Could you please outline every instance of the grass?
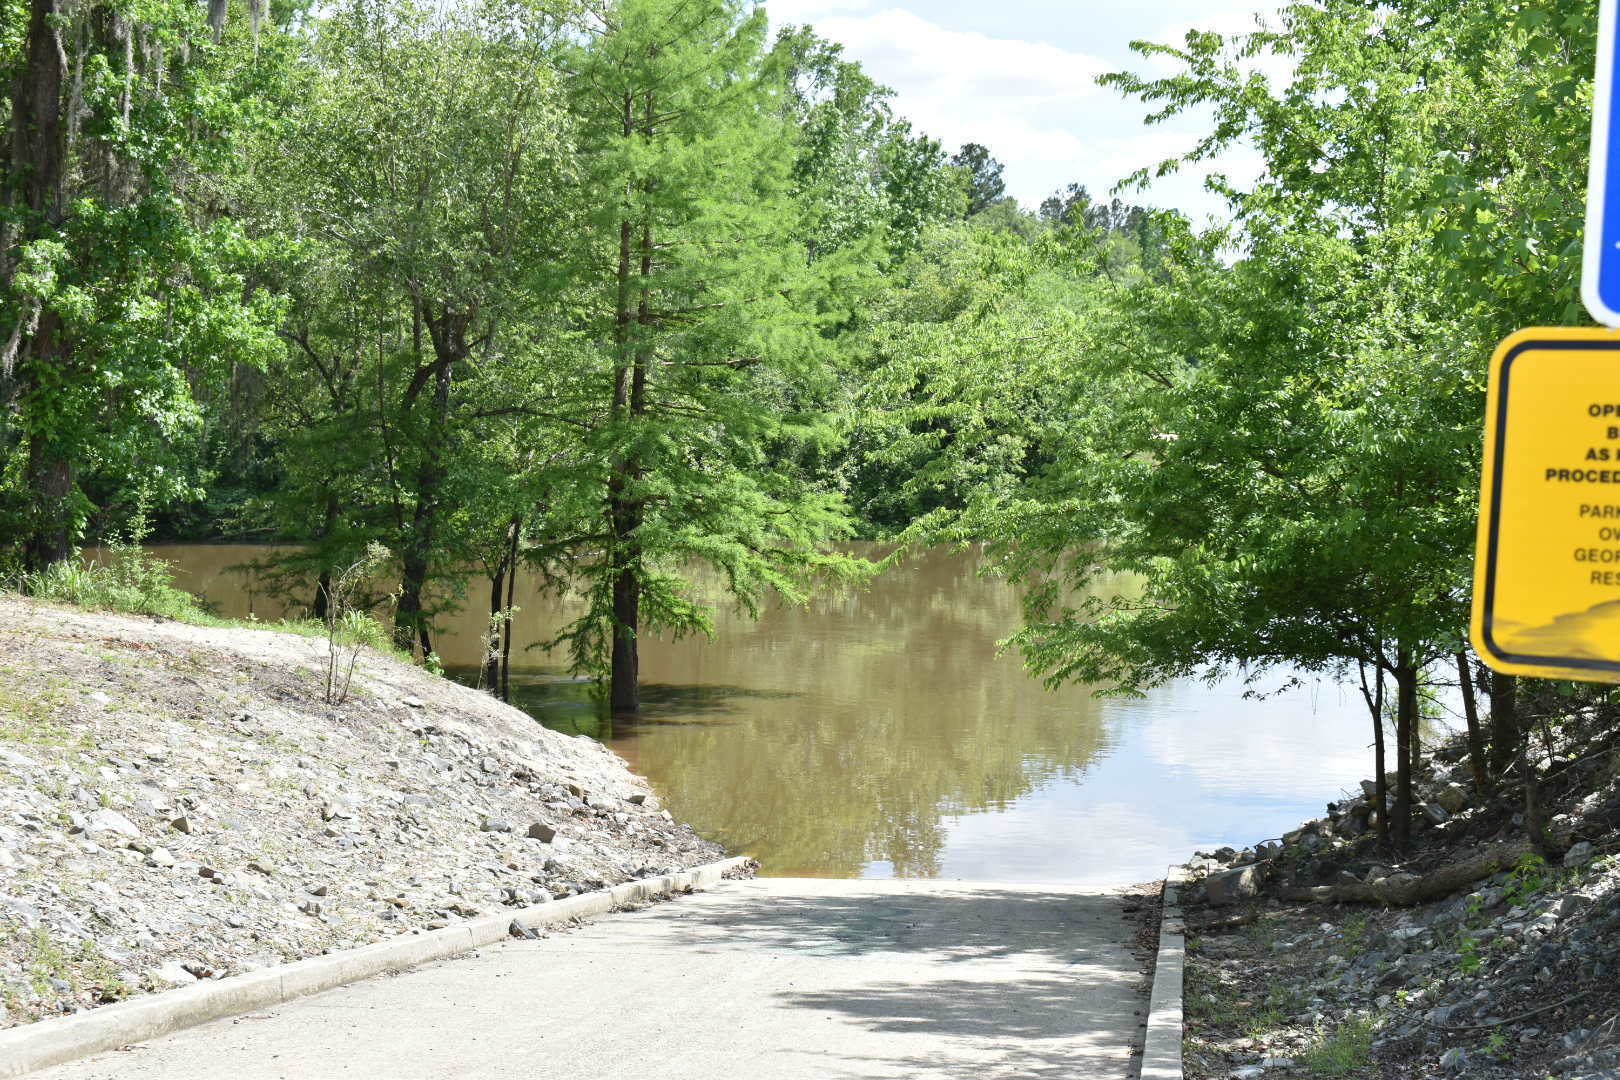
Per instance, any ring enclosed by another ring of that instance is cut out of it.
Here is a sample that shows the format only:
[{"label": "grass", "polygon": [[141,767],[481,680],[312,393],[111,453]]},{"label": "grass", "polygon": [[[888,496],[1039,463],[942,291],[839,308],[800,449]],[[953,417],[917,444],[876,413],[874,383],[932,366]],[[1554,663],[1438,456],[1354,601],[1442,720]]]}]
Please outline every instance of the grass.
[{"label": "grass", "polygon": [[1310,1075],[1315,1077],[1352,1078],[1366,1074],[1371,1067],[1371,1044],[1373,1040],[1374,1025],[1370,1019],[1362,1018],[1347,1019],[1335,1032],[1322,1034],[1299,1056],[1298,1063]]},{"label": "grass", "polygon": [[[39,687],[15,678],[0,678],[0,741],[46,746],[88,749],[90,740],[85,732],[77,732],[58,721],[57,717],[70,706],[74,696],[65,679],[54,678]],[[9,669],[0,669],[0,675],[8,674]]]},{"label": "grass", "polygon": [[[155,615],[206,628],[265,629],[311,638],[325,638],[330,630],[321,620],[301,619],[267,622],[250,617],[246,619],[225,618],[214,613],[203,600],[173,584],[173,565],[144,551],[135,543],[111,543],[106,563],[71,560],[54,564],[39,573],[14,573],[5,587],[41,600],[63,603],[89,610],[140,615]],[[348,633],[362,644],[406,662],[414,662],[413,655],[395,646],[387,629],[372,617],[356,614],[355,618],[370,625],[350,628]]]}]

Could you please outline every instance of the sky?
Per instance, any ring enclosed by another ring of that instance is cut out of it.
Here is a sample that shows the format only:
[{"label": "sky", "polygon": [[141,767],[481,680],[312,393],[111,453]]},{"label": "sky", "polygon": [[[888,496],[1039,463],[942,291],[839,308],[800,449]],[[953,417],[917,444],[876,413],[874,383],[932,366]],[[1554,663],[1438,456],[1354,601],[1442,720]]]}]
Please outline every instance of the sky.
[{"label": "sky", "polygon": [[[1105,195],[1122,177],[1191,147],[1200,132],[1198,116],[1145,127],[1143,105],[1095,82],[1097,75],[1118,70],[1153,73],[1148,61],[1128,48],[1132,39],[1179,43],[1191,27],[1234,33],[1255,27],[1256,0],[763,0],[773,24],[810,23],[824,37],[844,44],[846,55],[895,92],[895,110],[953,152],[964,142],[982,142],[1004,166],[1008,192],[1029,207],[1072,182],[1083,183],[1095,197]],[[1224,214],[1221,200],[1203,189],[1204,168],[1156,181],[1148,192],[1125,195],[1127,201],[1181,209],[1198,221]],[[1258,164],[1252,151],[1238,150],[1216,166],[1237,181],[1252,180]]]}]

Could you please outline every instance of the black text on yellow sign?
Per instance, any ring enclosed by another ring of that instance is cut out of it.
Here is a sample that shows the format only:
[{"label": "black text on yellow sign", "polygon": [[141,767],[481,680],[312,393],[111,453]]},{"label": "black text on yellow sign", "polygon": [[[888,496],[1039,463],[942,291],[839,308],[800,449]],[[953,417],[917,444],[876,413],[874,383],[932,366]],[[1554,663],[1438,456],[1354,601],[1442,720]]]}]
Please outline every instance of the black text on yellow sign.
[{"label": "black text on yellow sign", "polygon": [[1492,668],[1510,674],[1620,683],[1620,331],[1591,328],[1534,328],[1514,334],[1498,347],[1490,367],[1481,501],[1472,614],[1472,638],[1476,650]]}]

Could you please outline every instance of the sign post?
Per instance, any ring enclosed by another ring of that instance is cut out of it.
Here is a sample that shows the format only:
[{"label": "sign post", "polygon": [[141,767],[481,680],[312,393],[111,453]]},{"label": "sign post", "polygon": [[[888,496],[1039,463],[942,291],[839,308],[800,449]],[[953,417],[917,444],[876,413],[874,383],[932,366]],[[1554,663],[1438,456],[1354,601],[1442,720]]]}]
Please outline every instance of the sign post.
[{"label": "sign post", "polygon": [[1471,634],[1475,650],[1492,668],[1511,674],[1620,683],[1620,331],[1595,328],[1532,328],[1511,336],[1497,350],[1490,366]]},{"label": "sign post", "polygon": [[1620,134],[1613,123],[1614,85],[1620,41],[1615,0],[1601,0],[1600,6],[1594,91],[1594,104],[1581,298],[1592,317],[1603,325],[1620,327],[1620,191],[1611,191],[1611,185],[1620,186]]}]

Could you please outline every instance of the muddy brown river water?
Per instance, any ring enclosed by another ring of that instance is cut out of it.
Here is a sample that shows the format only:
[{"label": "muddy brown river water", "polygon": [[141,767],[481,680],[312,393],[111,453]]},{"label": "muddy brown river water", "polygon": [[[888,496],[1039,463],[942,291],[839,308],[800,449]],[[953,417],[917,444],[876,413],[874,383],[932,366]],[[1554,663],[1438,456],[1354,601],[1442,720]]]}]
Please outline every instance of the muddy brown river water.
[{"label": "muddy brown river water", "polygon": [[[1359,699],[1325,682],[1255,701],[1240,683],[1176,682],[1139,699],[1097,699],[1086,686],[1047,691],[996,644],[1018,625],[1018,595],[1004,583],[978,576],[976,555],[938,553],[884,576],[866,590],[767,612],[756,622],[722,610],[714,640],[643,641],[646,713],[632,723],[607,717],[589,684],[567,677],[560,660],[532,650],[514,651],[513,700],[550,728],[603,740],[652,781],[673,813],[731,849],[759,857],[767,874],[845,877],[913,876],[1032,882],[1120,883],[1152,879],[1199,847],[1249,844],[1291,829],[1370,771],[1369,724]],[[226,615],[278,618],[285,609],[248,574],[230,569],[268,554],[264,547],[187,545],[152,549],[176,564],[178,584],[199,593]],[[475,679],[485,586],[471,583],[472,611],[444,620],[435,644],[454,674]],[[547,638],[569,614],[569,605],[519,584],[518,646]]]}]

